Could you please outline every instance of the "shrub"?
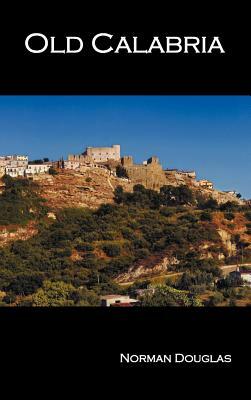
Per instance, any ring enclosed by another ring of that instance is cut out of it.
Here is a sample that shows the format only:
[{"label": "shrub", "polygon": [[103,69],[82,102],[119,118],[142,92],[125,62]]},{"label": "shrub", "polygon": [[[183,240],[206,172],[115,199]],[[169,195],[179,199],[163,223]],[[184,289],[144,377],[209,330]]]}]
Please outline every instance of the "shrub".
[{"label": "shrub", "polygon": [[206,221],[211,222],[212,220],[212,214],[209,212],[205,211],[201,213],[200,218],[201,221]]},{"label": "shrub", "polygon": [[115,257],[120,255],[121,249],[120,245],[112,243],[110,244],[106,244],[102,246],[103,251],[105,252],[107,256],[111,257]]},{"label": "shrub", "polygon": [[51,167],[50,166],[48,173],[49,171],[49,174],[54,176],[59,174],[58,173],[58,172],[55,168]]},{"label": "shrub", "polygon": [[249,221],[251,221],[251,211],[247,211],[245,214],[246,219]]},{"label": "shrub", "polygon": [[207,301],[207,306],[215,306],[224,301],[224,297],[222,293],[220,292],[216,292],[214,295],[210,296],[208,302]]},{"label": "shrub", "polygon": [[146,248],[140,248],[142,249],[137,249],[134,253],[134,254],[137,260],[138,259],[142,259],[146,258],[150,255],[150,251]]},{"label": "shrub", "polygon": [[201,209],[206,209],[217,210],[218,208],[218,204],[216,200],[212,198],[208,199],[200,199],[200,201],[198,201],[198,207]]},{"label": "shrub", "polygon": [[125,168],[121,165],[119,164],[116,168],[116,173],[117,177],[122,178],[128,178],[128,175]]},{"label": "shrub", "polygon": [[224,218],[230,221],[232,221],[233,220],[235,216],[234,213],[230,212],[225,212],[224,214]]},{"label": "shrub", "polygon": [[79,251],[86,251],[90,252],[94,250],[94,246],[90,243],[82,243],[77,245],[76,244],[76,249]]}]

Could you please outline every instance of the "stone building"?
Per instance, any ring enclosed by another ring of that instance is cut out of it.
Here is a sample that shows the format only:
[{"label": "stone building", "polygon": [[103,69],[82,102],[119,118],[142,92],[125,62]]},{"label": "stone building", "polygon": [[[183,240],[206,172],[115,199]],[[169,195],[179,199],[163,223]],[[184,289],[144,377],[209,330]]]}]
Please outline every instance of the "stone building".
[{"label": "stone building", "polygon": [[120,145],[112,145],[112,147],[87,147],[87,148],[84,154],[85,155],[91,158],[95,162],[105,162],[109,160],[113,160],[118,161],[120,160]]},{"label": "stone building", "polygon": [[146,188],[150,189],[159,190],[163,186],[167,184],[166,176],[163,170],[158,158],[154,156],[150,158],[142,164],[134,164],[132,156],[126,156],[121,158],[122,165],[125,169],[130,180],[135,184],[143,184]]},{"label": "stone building", "polygon": [[83,163],[102,163],[106,162],[110,160],[120,161],[120,145],[113,145],[110,147],[87,147],[84,153],[79,155],[69,155],[68,157],[68,161],[78,162]]}]

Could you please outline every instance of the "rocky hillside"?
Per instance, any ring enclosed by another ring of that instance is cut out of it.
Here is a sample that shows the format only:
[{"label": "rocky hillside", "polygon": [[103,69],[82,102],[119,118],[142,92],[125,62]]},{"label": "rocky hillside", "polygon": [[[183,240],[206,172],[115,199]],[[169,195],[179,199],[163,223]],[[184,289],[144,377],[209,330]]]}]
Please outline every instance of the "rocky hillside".
[{"label": "rocky hillside", "polygon": [[[114,189],[118,186],[122,186],[124,190],[130,192],[133,188],[134,182],[115,177],[110,174],[108,170],[101,168],[95,168],[87,167],[81,172],[77,172],[70,170],[60,170],[58,174],[54,176],[45,174],[34,177],[34,181],[40,184],[42,198],[46,199],[48,206],[55,210],[67,207],[83,207],[96,208],[105,203],[113,203],[114,193]],[[224,203],[228,201],[235,201],[242,205],[242,201],[231,195],[219,191],[199,188],[194,180],[188,178],[172,177],[167,177],[167,185],[172,185],[177,186],[182,185],[186,185],[196,193],[200,193],[205,196],[214,198],[219,203]]]},{"label": "rocky hillside", "polygon": [[[249,208],[240,206],[233,203],[218,204],[207,196],[197,197],[196,189],[192,190],[190,185],[167,185],[158,192],[113,176],[106,170],[99,168],[93,168],[80,172],[62,170],[52,175],[41,175],[32,180],[3,177],[0,199],[0,292],[5,293],[2,300],[3,304],[23,305],[49,305],[51,289],[55,292],[55,297],[62,296],[62,305],[96,305],[100,295],[120,292],[128,289],[120,283],[137,283],[141,280],[157,277],[161,279],[175,275],[178,279],[178,289],[187,290],[189,279],[203,295],[206,290],[211,289],[212,282],[220,276],[219,265],[227,263],[235,264],[238,258],[246,262],[251,262],[251,212]],[[184,272],[191,274],[182,278]]]},{"label": "rocky hillside", "polygon": [[39,184],[41,191],[41,196],[45,199],[48,206],[54,210],[70,207],[83,207],[96,208],[105,203],[113,203],[114,190],[118,185],[122,185],[126,191],[132,190],[132,185],[125,180],[117,178],[109,174],[109,171],[101,168],[89,168],[82,172],[75,172],[71,170],[60,170],[58,174],[54,176],[46,174],[40,175],[34,178],[34,181]]},{"label": "rocky hillside", "polygon": [[[93,209],[98,208],[101,204],[110,203],[114,203],[114,191],[117,186],[122,186],[125,192],[132,192],[134,183],[126,179],[117,178],[109,173],[108,169],[89,167],[85,167],[80,173],[72,170],[59,170],[57,175],[42,174],[34,177],[34,182],[38,184],[41,197],[46,200],[46,204],[50,210],[48,217],[53,219],[57,210],[69,207],[87,207]],[[218,203],[224,203],[228,201],[236,201],[241,205],[241,201],[230,195],[219,191],[199,188],[194,180],[184,176],[174,175],[167,177],[167,184],[175,186],[186,185],[196,194],[200,194],[206,197],[216,199]],[[4,225],[0,226],[0,246],[3,246],[14,240],[25,240],[36,234],[36,223],[34,221],[26,226],[19,226],[15,224],[7,226]],[[223,236],[231,233],[221,217],[219,215],[214,224],[219,225],[219,229],[227,232],[222,234]],[[240,216],[240,221],[236,219],[240,232],[236,227],[234,233],[239,233],[243,234],[244,239],[247,239],[244,233],[244,222]],[[2,178],[0,181],[0,194],[4,192],[5,186]]]}]

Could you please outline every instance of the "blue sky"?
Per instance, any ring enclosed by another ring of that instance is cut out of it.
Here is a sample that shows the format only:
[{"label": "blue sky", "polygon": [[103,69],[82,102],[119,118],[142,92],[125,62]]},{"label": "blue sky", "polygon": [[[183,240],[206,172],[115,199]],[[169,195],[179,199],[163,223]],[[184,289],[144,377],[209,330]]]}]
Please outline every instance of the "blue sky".
[{"label": "blue sky", "polygon": [[0,96],[0,154],[20,153],[29,155],[31,159],[46,157],[56,159],[69,153],[81,153],[86,146],[99,146],[115,144],[121,144],[121,155],[133,155],[135,162],[141,162],[153,155],[158,155],[164,168],[195,169],[199,178],[207,178],[215,182],[215,187],[223,190],[236,189],[246,198],[251,197],[251,98],[247,96]]}]

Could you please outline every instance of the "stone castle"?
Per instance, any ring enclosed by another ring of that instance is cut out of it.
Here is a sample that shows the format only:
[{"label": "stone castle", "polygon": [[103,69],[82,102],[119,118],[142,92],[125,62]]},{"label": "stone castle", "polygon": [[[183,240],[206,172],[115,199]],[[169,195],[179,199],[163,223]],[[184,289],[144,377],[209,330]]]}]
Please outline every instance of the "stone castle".
[{"label": "stone castle", "polygon": [[68,161],[74,162],[87,163],[99,163],[106,162],[110,160],[120,161],[120,145],[113,145],[110,147],[87,147],[85,151],[81,154],[75,155],[69,155],[68,157]]},{"label": "stone castle", "polygon": [[164,171],[160,163],[159,164],[159,159],[155,156],[151,157],[146,161],[141,164],[134,164],[132,156],[126,156],[121,158],[121,163],[123,167],[124,167],[129,178],[131,180],[136,184],[141,184],[150,189],[159,190],[162,186],[167,184],[166,176]]},{"label": "stone castle", "polygon": [[177,170],[179,169],[163,169],[157,156],[153,156],[141,164],[135,164],[132,156],[120,156],[120,145],[113,145],[110,147],[87,147],[85,151],[81,154],[75,155],[69,155],[64,164],[64,168],[83,172],[89,167],[105,168],[111,174],[116,175],[116,170],[119,165],[123,167],[128,178],[122,178],[130,181],[133,185],[137,184],[141,184],[149,189],[158,190],[165,185],[172,185],[174,186],[187,185],[197,190],[201,190],[214,198],[219,202],[232,201],[236,200],[237,202],[241,203],[240,199],[236,198],[236,191],[223,192],[215,190],[212,182],[206,179],[197,180],[195,171]]},{"label": "stone castle", "polygon": [[133,160],[132,156],[120,156],[120,145],[113,145],[110,147],[87,147],[85,151],[81,154],[74,155],[70,154],[64,164],[66,169],[69,169],[83,171],[88,166],[92,167],[107,168],[116,176],[116,168],[119,164],[124,168],[129,180],[136,184],[143,184],[147,189],[159,190],[162,186],[172,182],[177,185],[181,184],[185,184],[189,181],[195,181],[196,177],[195,171],[180,171],[176,169],[170,169],[164,170],[157,157],[153,156],[141,164],[135,164]]},{"label": "stone castle", "polygon": [[29,162],[28,157],[23,155],[5,156],[0,156],[0,177],[6,174],[15,177],[21,176],[28,177],[33,177],[34,175],[47,174],[51,167],[69,170],[73,170],[83,173],[87,171],[91,168],[100,168],[110,175],[116,175],[118,165],[122,167],[126,170],[123,178],[133,184],[140,184],[149,189],[158,190],[165,185],[172,185],[174,186],[187,185],[196,189],[205,191],[211,196],[217,197],[217,202],[224,198],[230,201],[237,198],[237,193],[234,191],[221,192],[214,190],[213,183],[205,179],[197,180],[195,171],[187,171],[175,169],[163,169],[159,161],[158,157],[154,156],[140,164],[135,164],[132,156],[125,156],[121,157],[119,144],[109,147],[87,147],[83,153],[75,155],[70,154],[67,160],[63,160],[55,162],[47,162],[39,163]]}]

